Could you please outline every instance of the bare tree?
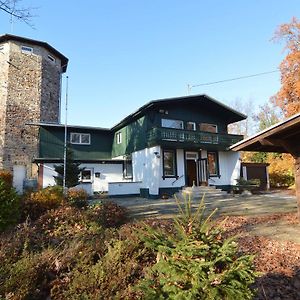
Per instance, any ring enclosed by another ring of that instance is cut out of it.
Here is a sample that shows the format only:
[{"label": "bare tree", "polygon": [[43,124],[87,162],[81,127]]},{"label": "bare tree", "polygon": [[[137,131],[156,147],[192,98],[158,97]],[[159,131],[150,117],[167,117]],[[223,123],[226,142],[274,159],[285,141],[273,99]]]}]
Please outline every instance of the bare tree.
[{"label": "bare tree", "polygon": [[31,7],[23,7],[21,4],[22,0],[0,0],[0,10],[10,15],[11,17],[23,22],[33,28],[34,27],[32,21],[32,20],[35,16],[32,12],[37,8]]},{"label": "bare tree", "polygon": [[229,133],[236,134],[244,135],[245,138],[254,133],[253,130],[254,129],[253,118],[255,107],[253,103],[253,99],[249,99],[246,101],[240,98],[238,98],[229,105],[234,108],[236,110],[248,116],[247,119],[239,122],[234,123],[229,125],[228,128]]}]

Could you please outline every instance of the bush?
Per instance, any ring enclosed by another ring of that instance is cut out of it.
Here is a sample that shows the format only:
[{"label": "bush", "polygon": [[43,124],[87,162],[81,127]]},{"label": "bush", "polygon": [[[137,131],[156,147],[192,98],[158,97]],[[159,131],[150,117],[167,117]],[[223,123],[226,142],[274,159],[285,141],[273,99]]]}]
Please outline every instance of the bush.
[{"label": "bush", "polygon": [[145,278],[140,281],[136,288],[143,291],[144,294],[143,299],[241,299],[253,299],[253,293],[249,287],[254,281],[257,274],[254,272],[253,261],[253,256],[238,256],[237,249],[237,244],[231,239],[223,240],[220,226],[218,226],[208,218],[203,218],[204,210],[203,199],[194,215],[191,209],[191,199],[184,199],[184,205],[178,202],[180,214],[180,218],[175,219],[175,233],[171,233],[145,225],[144,229],[139,231],[139,236],[146,246],[157,253],[156,263],[150,269]]},{"label": "bush", "polygon": [[130,299],[140,299],[141,293],[134,291],[132,287],[144,273],[144,269],[156,259],[151,250],[145,248],[137,236],[135,231],[131,225],[126,225],[120,229],[119,234],[125,237],[120,239],[112,239],[106,242],[107,249],[98,261],[82,264],[78,264],[70,277],[70,281],[59,294],[53,288],[52,293],[53,299]]},{"label": "bush", "polygon": [[295,182],[294,175],[291,173],[285,172],[277,173],[279,172],[274,172],[269,174],[270,184],[270,186],[275,188],[282,187],[288,187],[292,186]]},{"label": "bush", "polygon": [[69,188],[67,194],[67,201],[72,205],[78,207],[84,207],[88,205],[87,198],[88,200],[88,195],[86,191],[84,189],[80,188]]},{"label": "bush", "polygon": [[13,181],[13,174],[12,176],[11,172],[4,170],[0,170],[0,180],[4,181],[7,185],[7,186],[12,187]]},{"label": "bush", "polygon": [[125,223],[127,219],[127,212],[126,208],[120,206],[113,202],[109,201],[105,201],[105,202],[90,207],[89,212],[89,216],[99,224],[102,226],[107,227],[117,227]]},{"label": "bush", "polygon": [[14,188],[11,187],[10,181],[10,177],[9,176],[4,179],[0,178],[0,231],[4,230],[6,228],[11,225],[15,224],[19,219],[20,213],[20,200]]},{"label": "bush", "polygon": [[269,173],[270,183],[271,187],[288,187],[293,185],[295,181],[294,180],[294,158],[289,154],[284,154],[286,153],[281,154],[273,153],[269,155],[268,163],[270,163],[269,169]]},{"label": "bush", "polygon": [[5,299],[45,299],[49,293],[47,283],[51,268],[53,264],[54,251],[46,249],[40,253],[24,253],[17,262],[5,267],[7,267],[6,274],[6,280],[0,286],[0,300],[2,295],[6,295]]},{"label": "bush", "polygon": [[23,219],[27,218],[28,215],[32,220],[36,219],[48,210],[56,208],[63,204],[64,200],[63,191],[62,187],[58,186],[51,186],[40,190],[36,192],[31,192],[25,195],[23,199]]}]

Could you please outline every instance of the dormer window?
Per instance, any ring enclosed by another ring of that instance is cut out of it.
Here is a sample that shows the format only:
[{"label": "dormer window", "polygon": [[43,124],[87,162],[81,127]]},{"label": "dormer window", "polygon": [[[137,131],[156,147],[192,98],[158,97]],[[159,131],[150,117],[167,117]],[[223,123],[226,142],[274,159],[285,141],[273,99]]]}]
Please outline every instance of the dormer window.
[{"label": "dormer window", "polygon": [[77,133],[71,132],[70,139],[71,144],[77,144],[86,145],[90,145],[91,141],[91,137],[90,134],[84,133]]},{"label": "dormer window", "polygon": [[32,54],[33,52],[33,48],[32,47],[24,46],[25,45],[21,46],[21,52],[25,54]]}]

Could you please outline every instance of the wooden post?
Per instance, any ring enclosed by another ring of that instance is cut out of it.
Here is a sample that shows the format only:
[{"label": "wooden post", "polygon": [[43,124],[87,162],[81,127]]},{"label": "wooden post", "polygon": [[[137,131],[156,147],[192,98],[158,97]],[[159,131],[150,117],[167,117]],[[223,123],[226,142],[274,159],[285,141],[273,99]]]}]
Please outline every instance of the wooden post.
[{"label": "wooden post", "polygon": [[296,196],[297,200],[298,214],[298,218],[300,222],[300,156],[296,156],[298,157],[295,157],[295,178]]}]

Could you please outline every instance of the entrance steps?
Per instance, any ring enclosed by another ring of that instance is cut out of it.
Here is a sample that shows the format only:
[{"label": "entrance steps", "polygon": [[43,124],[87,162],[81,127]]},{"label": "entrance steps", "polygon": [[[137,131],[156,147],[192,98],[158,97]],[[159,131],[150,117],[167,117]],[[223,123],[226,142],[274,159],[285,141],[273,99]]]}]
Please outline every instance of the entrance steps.
[{"label": "entrance steps", "polygon": [[205,200],[212,199],[220,199],[229,197],[228,193],[219,189],[214,186],[195,186],[191,187],[184,187],[177,195],[177,196],[182,197],[191,197],[194,199],[200,199],[204,196]]}]

